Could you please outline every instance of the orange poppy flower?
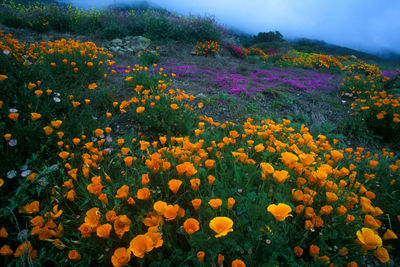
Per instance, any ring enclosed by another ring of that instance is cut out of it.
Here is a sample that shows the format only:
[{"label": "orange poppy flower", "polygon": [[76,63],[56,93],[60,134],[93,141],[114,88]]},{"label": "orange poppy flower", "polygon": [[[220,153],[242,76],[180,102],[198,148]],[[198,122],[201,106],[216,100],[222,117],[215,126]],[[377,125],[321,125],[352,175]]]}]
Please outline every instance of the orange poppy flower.
[{"label": "orange poppy flower", "polygon": [[336,194],[331,192],[326,192],[326,198],[328,202],[333,202],[338,200],[338,198]]},{"label": "orange poppy flower", "polygon": [[75,250],[70,250],[68,254],[68,258],[72,260],[79,260],[81,259],[81,255]]},{"label": "orange poppy flower", "polygon": [[93,83],[88,85],[88,89],[93,90],[98,87],[96,83]]},{"label": "orange poppy flower", "polygon": [[113,210],[111,210],[106,213],[106,218],[108,222],[114,222],[117,216],[116,217],[116,212]]},{"label": "orange poppy flower", "polygon": [[272,204],[267,207],[268,212],[272,213],[275,219],[279,221],[284,221],[288,216],[292,216],[293,215],[289,214],[292,210],[291,207],[285,204],[281,203],[277,204],[279,205]]},{"label": "orange poppy flower", "polygon": [[125,185],[124,185],[117,190],[117,195],[114,197],[119,198],[128,198],[129,192],[129,186]]},{"label": "orange poppy flower", "polygon": [[76,196],[76,192],[72,189],[71,190],[67,192],[67,196],[66,196],[68,200],[72,202],[73,201],[74,201]]},{"label": "orange poppy flower", "polygon": [[372,160],[370,162],[369,160],[369,165],[371,169],[373,169],[380,163],[378,161]]},{"label": "orange poppy flower", "polygon": [[220,199],[211,199],[208,203],[214,210],[218,209],[222,204],[222,200]]},{"label": "orange poppy flower", "polygon": [[154,203],[153,207],[156,212],[160,215],[162,215],[167,207],[167,203],[162,201],[158,201]]},{"label": "orange poppy flower", "polygon": [[373,253],[375,257],[379,259],[382,263],[387,263],[390,259],[390,257],[386,249],[386,248],[381,247],[379,248],[378,249],[373,252],[375,253]]},{"label": "orange poppy flower", "polygon": [[196,219],[192,218],[187,218],[189,219],[186,219],[183,225],[184,228],[186,232],[190,235],[191,235],[200,229],[199,224],[199,223]]},{"label": "orange poppy flower", "polygon": [[102,134],[103,136],[104,130],[100,129],[96,129],[94,132],[97,137],[100,137]]},{"label": "orange poppy flower", "polygon": [[200,179],[196,178],[197,179],[191,179],[190,181],[191,187],[193,191],[197,191],[200,184]]},{"label": "orange poppy flower", "polygon": [[204,251],[198,251],[196,255],[198,259],[199,262],[203,262],[204,261],[205,253]]},{"label": "orange poppy flower", "polygon": [[210,159],[209,159],[205,161],[205,167],[209,169],[210,170],[212,169],[215,163],[215,161]]},{"label": "orange poppy flower", "polygon": [[150,252],[153,248],[153,242],[151,238],[145,235],[139,235],[137,236],[131,240],[130,244],[129,249],[136,257],[143,258],[146,252]]},{"label": "orange poppy flower", "polygon": [[232,267],[246,267],[246,264],[241,260],[237,259],[233,261],[232,262]]},{"label": "orange poppy flower", "polygon": [[331,153],[332,161],[333,159],[334,163],[336,163],[344,157],[342,153],[336,150],[332,150]]},{"label": "orange poppy flower", "polygon": [[280,158],[283,163],[290,169],[294,168],[297,163],[299,159],[297,156],[292,153],[288,152],[283,152],[285,153],[281,153],[281,158]]},{"label": "orange poppy flower", "polygon": [[294,252],[297,257],[301,257],[303,254],[303,249],[301,247],[297,246],[295,247],[294,248]]},{"label": "orange poppy flower", "polygon": [[108,198],[107,194],[103,193],[101,193],[98,197],[99,200],[106,204],[108,203]]},{"label": "orange poppy flower", "polygon": [[294,200],[298,201],[302,201],[303,199],[303,192],[300,190],[298,190],[292,189],[292,196]]},{"label": "orange poppy flower", "polygon": [[62,122],[61,120],[57,120],[55,121],[51,121],[51,126],[52,126],[57,129],[61,126]]},{"label": "orange poppy flower", "polygon": [[30,214],[34,213],[39,212],[39,201],[33,201],[33,202],[26,204],[23,208],[25,213]]},{"label": "orange poppy flower", "polygon": [[110,234],[110,232],[112,228],[112,227],[109,223],[98,226],[96,230],[97,234],[97,236],[103,238],[108,239]]},{"label": "orange poppy flower", "polygon": [[59,153],[58,156],[62,159],[64,160],[68,158],[69,154],[69,152],[63,151]]},{"label": "orange poppy flower", "polygon": [[16,258],[25,255],[30,255],[32,259],[35,259],[36,257],[37,252],[36,250],[32,251],[32,247],[30,241],[27,242],[22,244],[18,246],[14,253],[14,257]]},{"label": "orange poppy flower", "polygon": [[139,141],[140,145],[140,149],[143,151],[147,149],[150,145],[150,143],[146,141]]},{"label": "orange poppy flower", "polygon": [[224,258],[225,257],[221,254],[218,254],[218,264],[221,266],[223,266]]},{"label": "orange poppy flower", "polygon": [[136,194],[137,199],[144,200],[146,200],[150,198],[150,194],[151,194],[149,189],[147,188],[142,188],[137,191],[137,196]]},{"label": "orange poppy flower", "polygon": [[163,214],[167,221],[172,220],[174,220],[178,214],[180,208],[179,205],[175,204],[176,205],[168,205],[165,209]]},{"label": "orange poppy flower", "polygon": [[182,181],[177,179],[171,179],[170,181],[169,179],[168,185],[170,190],[175,194],[177,193],[182,183]]},{"label": "orange poppy flower", "polygon": [[267,175],[274,173],[275,170],[274,169],[271,164],[262,162],[261,164],[260,162],[260,166],[262,171],[262,179],[265,180]]},{"label": "orange poppy flower", "polygon": [[97,226],[99,223],[101,214],[99,210],[99,208],[93,208],[86,212],[85,222],[88,226],[93,227],[97,227]]},{"label": "orange poppy flower", "polygon": [[383,238],[384,240],[395,239],[399,238],[397,236],[392,230],[389,229],[384,233]]},{"label": "orange poppy flower", "polygon": [[210,221],[209,226],[213,231],[217,233],[218,234],[214,236],[217,238],[227,235],[228,233],[233,231],[232,226],[233,226],[233,222],[230,218],[226,217],[215,217]]},{"label": "orange poppy flower", "polygon": [[273,177],[277,182],[281,184],[287,180],[290,176],[286,170],[281,170],[283,171],[276,171],[273,173]]},{"label": "orange poppy flower", "polygon": [[41,118],[41,114],[37,113],[31,113],[31,118],[34,122],[35,121]]},{"label": "orange poppy flower", "polygon": [[8,116],[11,120],[16,121],[18,119],[19,115],[18,113],[10,113]]},{"label": "orange poppy flower", "polygon": [[210,186],[215,182],[216,178],[214,177],[215,176],[209,175],[207,179],[208,179],[208,183]]},{"label": "orange poppy flower", "polygon": [[13,254],[13,252],[9,245],[3,245],[0,250],[0,255],[5,256],[9,256]]},{"label": "orange poppy flower", "polygon": [[321,207],[320,212],[321,215],[328,215],[333,211],[333,207],[329,205],[324,205],[326,206]]},{"label": "orange poppy flower", "polygon": [[145,110],[145,108],[141,106],[137,108],[136,111],[138,114],[142,114]]},{"label": "orange poppy flower", "polygon": [[309,250],[309,252],[310,256],[314,256],[319,254],[320,250],[320,248],[318,246],[314,245],[310,245]]},{"label": "orange poppy flower", "polygon": [[232,209],[235,203],[236,202],[234,198],[230,197],[229,199],[228,197],[228,209]]},{"label": "orange poppy flower", "polygon": [[78,145],[80,143],[80,139],[78,138],[73,138],[72,143],[73,141],[74,145]]},{"label": "orange poppy flower", "polygon": [[198,210],[200,208],[202,200],[200,199],[193,199],[192,201],[192,205],[195,210]]},{"label": "orange poppy flower", "polygon": [[346,221],[347,224],[353,222],[355,219],[355,217],[353,216],[354,215],[348,214],[345,221]]},{"label": "orange poppy flower", "polygon": [[131,252],[129,249],[123,248],[119,248],[115,250],[114,253],[111,258],[111,261],[114,267],[120,267],[124,266],[128,264],[131,258]]},{"label": "orange poppy flower", "polygon": [[255,151],[259,153],[264,151],[265,149],[264,145],[263,144],[259,144],[255,146],[254,149]]},{"label": "orange poppy flower", "polygon": [[127,166],[127,167],[131,167],[132,166],[133,160],[134,158],[131,156],[127,156],[129,157],[125,157],[123,160]]},{"label": "orange poppy flower", "polygon": [[179,109],[179,106],[176,104],[172,104],[170,105],[171,109],[175,110]]},{"label": "orange poppy flower", "polygon": [[8,233],[6,229],[3,227],[0,229],[0,238],[7,238],[8,237]]},{"label": "orange poppy flower", "polygon": [[130,227],[131,220],[125,215],[120,215],[116,217],[114,221],[114,230],[115,232],[118,236],[121,239],[125,233],[129,231]]},{"label": "orange poppy flower", "polygon": [[374,231],[372,229],[366,228],[362,228],[362,230],[357,232],[356,234],[359,242],[363,245],[362,248],[367,250],[371,249],[375,249],[378,247],[382,246],[382,241],[378,234]]}]

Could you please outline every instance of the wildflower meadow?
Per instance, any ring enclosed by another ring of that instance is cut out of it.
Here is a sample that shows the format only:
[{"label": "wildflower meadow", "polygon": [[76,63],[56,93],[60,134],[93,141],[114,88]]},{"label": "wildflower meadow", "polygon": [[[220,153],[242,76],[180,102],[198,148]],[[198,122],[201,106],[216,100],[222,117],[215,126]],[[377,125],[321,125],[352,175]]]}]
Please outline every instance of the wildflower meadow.
[{"label": "wildflower meadow", "polygon": [[[43,32],[49,30],[82,32],[83,24],[100,29],[107,37],[108,27],[123,27],[111,22],[118,16],[131,23],[156,24],[137,27],[150,36],[180,39],[178,31],[192,31],[200,34],[188,34],[193,40],[188,40],[196,58],[214,60],[224,49],[236,60],[255,60],[259,66],[248,75],[231,69],[206,68],[162,59],[161,52],[142,51],[130,65],[95,43],[69,39],[28,43],[21,42],[8,32],[0,32],[0,136],[0,199],[0,261],[3,266],[339,266],[363,266],[368,259],[384,266],[395,266],[394,255],[399,255],[400,211],[400,151],[396,145],[400,128],[400,94],[387,84],[399,74],[382,72],[378,66],[349,56],[326,55],[296,51],[269,51],[221,43],[220,38],[227,32],[206,18],[187,18],[171,14],[157,15],[159,11],[120,11],[82,10],[48,4],[24,6],[6,0],[1,4],[2,24]],[[288,118],[248,118],[242,122],[220,121],[204,114],[205,102],[182,89],[173,87],[174,81],[210,80],[218,89],[238,98],[255,97],[272,86],[285,87],[290,92],[336,91],[353,120],[352,133],[367,132],[393,147],[371,150],[363,145],[349,146],[345,141],[314,132],[306,125]],[[170,37],[156,31],[161,20],[172,25]]]}]

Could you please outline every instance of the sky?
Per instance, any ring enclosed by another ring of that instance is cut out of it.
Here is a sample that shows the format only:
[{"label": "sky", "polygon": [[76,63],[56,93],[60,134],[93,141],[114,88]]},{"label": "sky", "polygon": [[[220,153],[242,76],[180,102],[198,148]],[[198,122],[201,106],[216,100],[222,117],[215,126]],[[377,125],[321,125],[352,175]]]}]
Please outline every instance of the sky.
[{"label": "sky", "polygon": [[[377,53],[389,50],[400,53],[400,0],[246,0],[149,0],[148,2],[167,9],[185,15],[191,14],[196,15],[214,15],[220,24],[252,34],[277,30],[282,33],[285,39],[306,38],[322,40],[330,43],[368,52]],[[80,7],[103,7],[115,3],[128,3],[139,2],[134,0],[71,0],[74,4]]]}]

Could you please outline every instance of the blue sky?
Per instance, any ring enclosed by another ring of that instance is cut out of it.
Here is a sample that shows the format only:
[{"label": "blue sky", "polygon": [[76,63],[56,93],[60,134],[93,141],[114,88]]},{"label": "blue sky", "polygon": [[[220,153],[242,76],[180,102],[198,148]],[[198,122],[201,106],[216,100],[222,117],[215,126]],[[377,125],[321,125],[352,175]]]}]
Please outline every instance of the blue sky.
[{"label": "blue sky", "polygon": [[[323,40],[335,44],[349,47],[370,52],[380,52],[388,49],[400,53],[400,0],[246,0],[188,0],[184,1],[180,0],[151,0],[147,2],[184,14],[215,15],[219,23],[242,30],[251,34],[255,34],[261,31],[279,30],[287,38],[303,37]],[[80,7],[103,7],[114,2],[121,3],[131,3],[135,0],[70,0]]]}]

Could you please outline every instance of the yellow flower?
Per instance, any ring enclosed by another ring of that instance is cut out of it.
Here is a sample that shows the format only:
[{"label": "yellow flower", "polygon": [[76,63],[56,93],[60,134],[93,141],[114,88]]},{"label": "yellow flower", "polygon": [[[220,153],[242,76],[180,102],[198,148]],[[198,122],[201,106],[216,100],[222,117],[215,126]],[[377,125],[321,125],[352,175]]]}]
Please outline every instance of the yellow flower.
[{"label": "yellow flower", "polygon": [[0,81],[3,81],[7,79],[9,77],[7,76],[2,74],[1,76],[0,74]]},{"label": "yellow flower", "polygon": [[362,230],[357,232],[356,234],[361,244],[363,244],[363,249],[367,249],[367,250],[371,249],[375,249],[382,246],[382,241],[378,234],[374,231],[372,229],[366,228],[362,228]]},{"label": "yellow flower", "polygon": [[272,204],[267,207],[268,212],[272,213],[275,219],[279,221],[284,221],[288,216],[292,216],[293,215],[289,214],[292,210],[291,207],[285,204],[281,203],[277,204],[279,205]]},{"label": "yellow flower", "polygon": [[233,226],[233,222],[230,218],[226,217],[215,217],[210,221],[209,226],[213,231],[217,233],[218,234],[214,236],[217,238],[227,235],[228,233],[233,231],[232,226]]}]

